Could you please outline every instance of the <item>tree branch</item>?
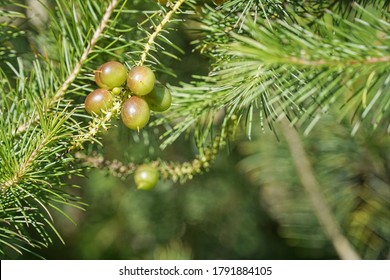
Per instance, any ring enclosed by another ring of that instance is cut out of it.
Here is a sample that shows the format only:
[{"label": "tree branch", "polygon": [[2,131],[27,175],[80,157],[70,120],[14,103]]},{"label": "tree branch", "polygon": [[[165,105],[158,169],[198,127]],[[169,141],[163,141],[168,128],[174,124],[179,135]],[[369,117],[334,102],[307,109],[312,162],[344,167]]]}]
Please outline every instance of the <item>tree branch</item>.
[{"label": "tree branch", "polygon": [[[214,161],[220,149],[221,149],[227,144],[222,139],[224,138],[216,135],[213,139],[209,147],[205,148],[203,155],[197,155],[193,160],[182,162],[164,161],[160,159],[153,161],[149,163],[157,168],[163,179],[170,179],[175,182],[183,183],[194,178],[194,176],[201,173],[209,168],[212,161]],[[107,170],[112,176],[125,179],[134,172],[139,165],[138,163],[131,162],[126,164],[117,160],[112,161],[104,159],[104,157],[97,154],[87,155],[77,151],[74,156],[79,160],[84,162],[89,166],[103,170]]]},{"label": "tree branch", "polygon": [[297,172],[302,185],[307,193],[312,204],[315,213],[326,234],[332,243],[336,251],[341,259],[354,260],[360,259],[360,257],[348,240],[342,233],[336,220],[332,213],[330,208],[325,199],[321,193],[321,186],[315,177],[311,164],[305,151],[299,135],[289,124],[285,118],[281,122],[281,130],[286,140]]},{"label": "tree branch", "polygon": [[1,189],[3,192],[8,188],[14,185],[27,173],[28,169],[39,155],[40,151],[44,148],[48,141],[49,136],[48,138],[47,136],[31,153],[25,160],[25,161],[20,163],[19,168],[19,169],[14,175],[12,178],[2,183],[0,182]]},{"label": "tree branch", "polygon": [[168,23],[171,18],[185,1],[186,0],[179,0],[165,16],[158,26],[155,29],[155,30],[149,38],[148,42],[145,45],[143,53],[142,53],[139,65],[143,65],[146,60],[146,58],[158,35],[163,29],[166,24]]},{"label": "tree branch", "polygon": [[385,56],[381,57],[369,57],[365,59],[361,60],[355,60],[335,61],[322,59],[318,60],[310,60],[303,58],[293,57],[287,58],[285,63],[312,66],[334,65],[340,65],[338,64],[347,65],[356,65],[358,64],[363,65],[368,64],[385,63],[389,63],[390,61],[390,56]]},{"label": "tree branch", "polygon": [[[71,73],[56,93],[49,104],[49,108],[50,107],[56,104],[66,93],[69,87],[77,77],[80,72],[82,67],[86,61],[89,55],[93,49],[100,37],[106,27],[110,17],[114,10],[114,9],[118,3],[118,0],[112,0],[103,16],[101,21],[98,27],[94,33],[92,38],[90,42],[86,48],[85,48],[83,53],[80,58],[79,62],[76,64]],[[39,116],[32,116],[29,122],[21,125],[17,129],[14,134],[15,135],[19,134],[25,131],[31,124],[36,122],[39,120]]]}]

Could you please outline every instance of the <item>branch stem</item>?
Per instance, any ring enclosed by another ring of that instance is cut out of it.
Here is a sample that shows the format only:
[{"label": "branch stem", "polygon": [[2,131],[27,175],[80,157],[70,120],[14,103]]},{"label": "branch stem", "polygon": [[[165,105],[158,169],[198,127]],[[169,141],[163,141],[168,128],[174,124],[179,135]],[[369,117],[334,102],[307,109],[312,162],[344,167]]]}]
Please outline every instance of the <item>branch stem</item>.
[{"label": "branch stem", "polygon": [[[53,97],[48,106],[51,107],[57,103],[66,93],[66,92],[69,87],[77,77],[80,72],[83,65],[86,61],[88,56],[96,44],[100,36],[106,27],[110,17],[113,12],[115,7],[118,3],[118,0],[112,0],[105,13],[89,44],[85,49],[78,63],[76,64],[71,73]],[[44,139],[41,144],[37,146],[28,158],[21,164],[18,172],[16,172],[12,178],[4,182],[0,185],[3,191],[8,188],[18,183],[18,182],[26,173],[29,167],[39,154],[40,152],[45,146],[47,142],[47,139]],[[29,122],[21,125],[15,132],[14,135],[21,133],[27,130],[31,124],[39,121],[39,115],[31,117]]]},{"label": "branch stem", "polygon": [[[74,67],[72,71],[65,81],[57,91],[51,100],[48,106],[49,108],[55,105],[66,93],[69,87],[74,81],[77,77],[81,70],[89,55],[93,49],[100,37],[107,25],[111,15],[115,8],[118,3],[118,0],[112,0],[103,16],[101,21],[99,25],[93,35],[91,40],[87,46],[84,50],[78,62]],[[31,124],[39,121],[39,116],[32,116],[29,122],[25,123],[18,127],[14,134],[15,135],[19,134],[25,131]]]},{"label": "branch stem", "polygon": [[79,61],[75,66],[72,72],[68,77],[61,87],[56,93],[51,103],[51,105],[55,104],[66,92],[69,87],[73,82],[76,78],[80,72],[83,65],[86,62],[87,58],[93,49],[100,37],[107,25],[111,15],[113,13],[114,9],[118,3],[118,0],[112,0],[105,13],[98,27],[94,33],[92,38],[90,42],[86,48],[85,48],[83,53]]},{"label": "branch stem", "polygon": [[299,135],[296,130],[291,127],[286,119],[281,121],[281,130],[286,140],[297,172],[302,185],[307,193],[310,201],[312,204],[315,214],[317,217],[326,234],[332,243],[336,251],[341,259],[352,260],[357,260],[361,258],[348,240],[342,233],[338,223],[335,218],[329,206],[321,192],[322,187],[321,186],[315,177],[314,172]]},{"label": "branch stem", "polygon": [[48,139],[48,137],[44,139],[43,139],[41,143],[37,146],[25,160],[24,162],[20,163],[19,168],[19,169],[14,175],[12,178],[2,183],[0,183],[1,189],[3,192],[8,188],[14,185],[26,174],[28,169],[32,164],[34,161],[38,156],[40,151],[44,148],[47,143]]},{"label": "branch stem", "polygon": [[180,0],[175,3],[175,4],[169,12],[168,12],[160,23],[160,24],[156,26],[155,30],[151,35],[145,45],[143,53],[142,53],[139,65],[143,65],[145,63],[147,56],[155,41],[160,32],[162,31],[164,27],[170,20],[180,7],[185,1],[186,0]]},{"label": "branch stem", "polygon": [[[221,135],[223,136],[215,136],[209,146],[205,148],[202,155],[198,154],[192,160],[181,162],[165,161],[161,159],[158,159],[148,163],[156,167],[161,175],[161,179],[169,179],[175,182],[185,183],[187,180],[191,180],[195,175],[200,174],[209,168],[212,161],[214,161],[218,153],[227,143],[222,139],[227,136]],[[117,160],[112,161],[104,159],[104,157],[96,153],[91,155],[88,155],[81,152],[76,152],[75,157],[89,166],[108,171],[112,176],[125,179],[136,170],[139,165],[144,164],[144,162],[139,163],[131,162],[126,164]]]},{"label": "branch stem", "polygon": [[291,57],[286,59],[285,63],[291,64],[296,64],[309,66],[313,66],[334,65],[338,64],[351,65],[361,65],[368,64],[385,63],[389,63],[390,61],[390,56],[384,56],[380,57],[370,57],[363,60],[351,60],[331,61],[322,59],[318,60],[310,60],[302,58],[295,57]]}]

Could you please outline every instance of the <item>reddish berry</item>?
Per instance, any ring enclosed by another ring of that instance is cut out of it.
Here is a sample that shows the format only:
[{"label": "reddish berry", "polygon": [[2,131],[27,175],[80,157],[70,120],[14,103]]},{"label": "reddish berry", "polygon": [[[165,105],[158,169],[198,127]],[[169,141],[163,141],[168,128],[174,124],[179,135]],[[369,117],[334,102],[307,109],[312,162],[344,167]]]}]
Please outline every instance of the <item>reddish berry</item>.
[{"label": "reddish berry", "polygon": [[113,60],[102,65],[96,70],[95,77],[96,84],[100,87],[106,89],[112,89],[115,87],[120,87],[126,80],[127,76],[127,72],[126,67],[122,64]]},{"label": "reddish berry", "polygon": [[137,96],[132,96],[123,103],[121,111],[122,122],[129,128],[138,131],[144,127],[148,123],[150,116],[150,110],[148,105],[146,101],[141,98]]},{"label": "reddish berry", "polygon": [[92,115],[93,114],[101,114],[103,110],[105,110],[112,106],[114,100],[111,94],[108,90],[104,89],[97,89],[92,92],[92,93],[88,94],[85,100],[85,108],[88,113]]},{"label": "reddish berry", "polygon": [[145,95],[149,93],[153,90],[155,83],[156,79],[155,75],[151,69],[145,66],[135,66],[135,67],[131,69],[128,75],[127,80],[127,85],[131,92],[139,96]]}]

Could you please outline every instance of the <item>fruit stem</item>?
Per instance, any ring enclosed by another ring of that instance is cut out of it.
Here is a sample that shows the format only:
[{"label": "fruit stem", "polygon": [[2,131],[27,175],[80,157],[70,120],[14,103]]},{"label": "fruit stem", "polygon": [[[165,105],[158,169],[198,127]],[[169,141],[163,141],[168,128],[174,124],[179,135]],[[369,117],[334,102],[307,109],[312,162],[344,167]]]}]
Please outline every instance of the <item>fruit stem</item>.
[{"label": "fruit stem", "polygon": [[157,37],[164,27],[169,21],[171,18],[185,1],[186,0],[178,0],[172,8],[165,16],[157,27],[156,27],[154,32],[150,36],[148,41],[145,45],[144,50],[141,56],[141,58],[138,64],[140,66],[142,66],[146,60],[146,58]]}]

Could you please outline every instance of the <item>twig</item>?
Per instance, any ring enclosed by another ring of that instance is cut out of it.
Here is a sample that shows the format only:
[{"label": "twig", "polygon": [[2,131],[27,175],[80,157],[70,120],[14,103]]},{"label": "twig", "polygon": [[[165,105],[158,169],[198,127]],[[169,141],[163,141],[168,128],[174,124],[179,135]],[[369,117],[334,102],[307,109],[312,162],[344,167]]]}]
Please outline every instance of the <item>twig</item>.
[{"label": "twig", "polygon": [[20,163],[19,168],[19,169],[14,175],[12,178],[4,182],[0,182],[0,187],[3,192],[8,188],[14,185],[26,174],[28,169],[33,162],[38,157],[40,150],[44,148],[48,141],[48,137],[46,137],[32,152],[25,160],[25,161]]},{"label": "twig", "polygon": [[[209,147],[205,148],[203,155],[198,155],[192,160],[184,162],[175,162],[171,161],[167,162],[159,159],[151,162],[148,164],[155,166],[163,179],[169,179],[175,182],[185,183],[187,180],[191,180],[196,175],[201,173],[209,168],[212,161],[214,161],[220,149],[222,149],[226,144],[226,142],[222,141],[222,137],[216,136],[213,140]],[[95,153],[91,155],[88,155],[81,152],[76,152],[75,157],[79,160],[84,162],[89,166],[103,170],[107,170],[112,176],[125,179],[134,172],[139,165],[140,164],[132,162],[126,164],[117,160],[112,161],[104,159],[104,157]]]},{"label": "twig", "polygon": [[364,60],[355,60],[333,61],[328,61],[323,59],[317,60],[310,60],[302,58],[294,57],[290,57],[286,59],[286,63],[299,64],[301,65],[312,66],[335,65],[340,64],[346,65],[367,64],[388,63],[390,62],[390,56],[385,56],[381,57],[370,57]]},{"label": "twig", "polygon": [[85,162],[89,166],[102,170],[103,169],[107,170],[112,176],[124,179],[135,171],[136,165],[132,163],[125,164],[117,160],[110,161],[103,158],[103,156],[95,154],[89,156],[80,152],[76,152],[75,155],[76,159]]},{"label": "twig", "polygon": [[164,26],[168,23],[171,18],[185,1],[186,0],[180,0],[176,2],[176,4],[172,7],[171,11],[168,12],[160,23],[155,29],[155,30],[150,36],[148,41],[145,45],[143,53],[142,53],[139,65],[143,65],[146,60],[146,58],[159,33],[163,30]]},{"label": "twig", "polygon": [[321,186],[315,177],[313,170],[298,133],[292,128],[290,126],[286,119],[281,121],[281,130],[286,140],[297,172],[300,180],[309,197],[316,215],[325,232],[332,243],[336,251],[341,259],[352,260],[360,259],[360,257],[348,240],[342,233],[338,224],[332,213],[330,208],[325,199],[321,193]]},{"label": "twig", "polygon": [[[86,48],[85,48],[83,53],[80,58],[79,62],[76,64],[71,73],[56,93],[49,104],[49,108],[54,105],[65,95],[67,90],[69,87],[77,77],[80,72],[83,65],[86,61],[89,54],[90,54],[100,37],[106,27],[110,17],[114,10],[114,9],[118,3],[118,0],[112,0],[105,13],[98,27],[94,33],[92,38],[90,42]],[[39,116],[32,116],[29,122],[21,125],[17,129],[14,134],[15,135],[19,134],[23,132],[33,123],[39,121]]]}]

